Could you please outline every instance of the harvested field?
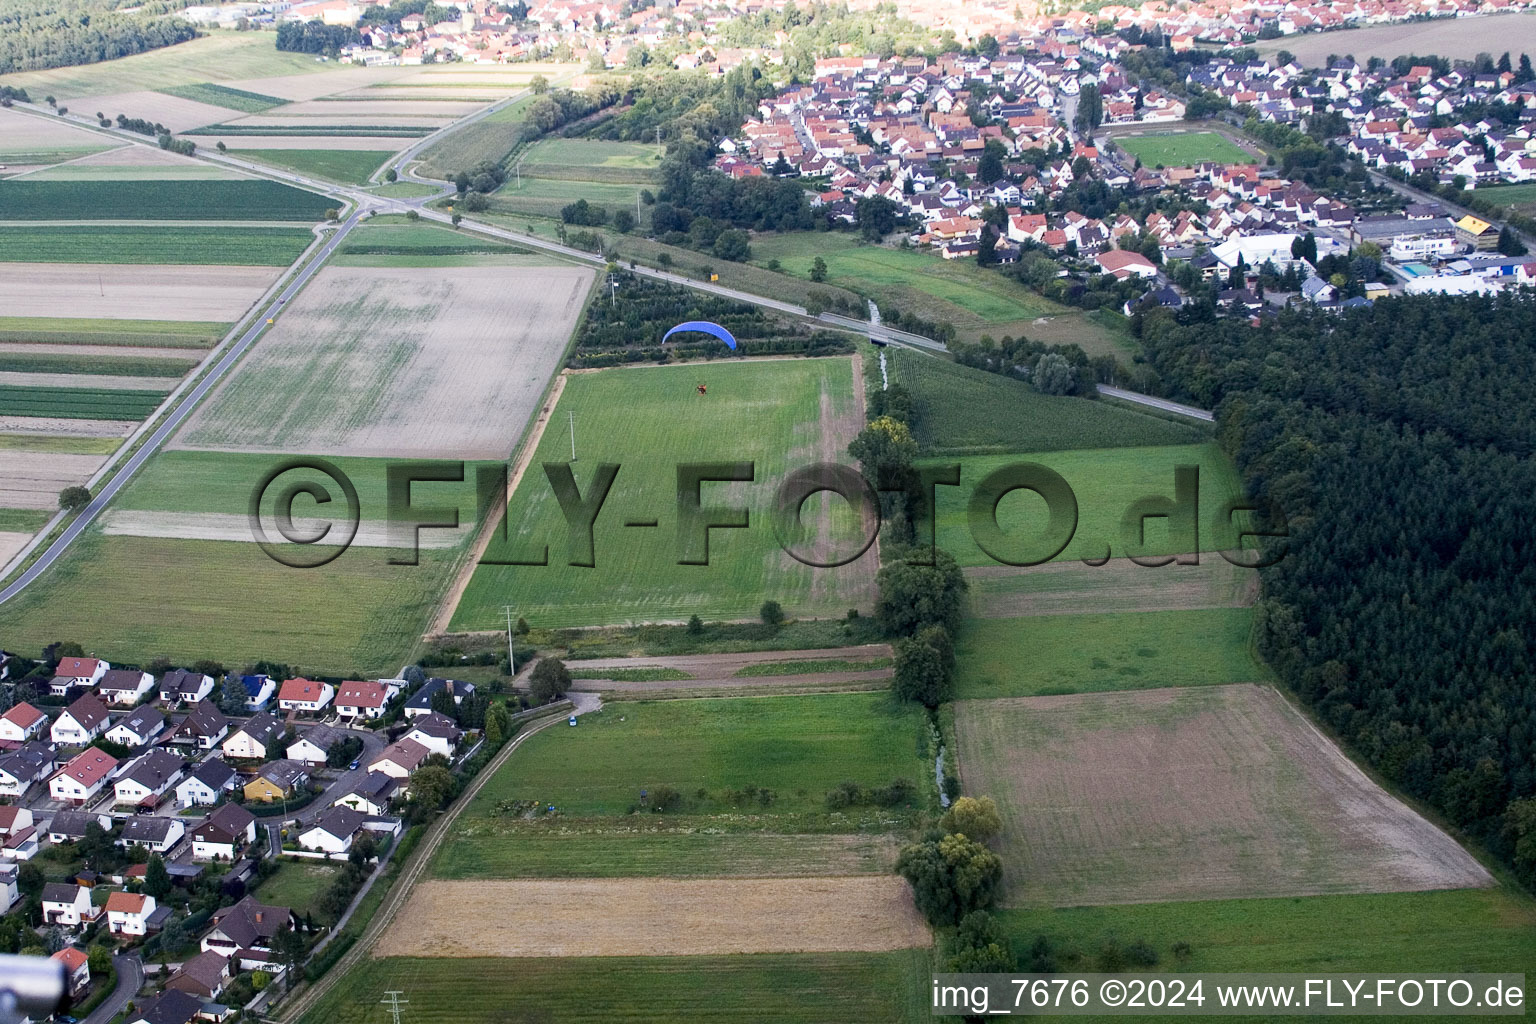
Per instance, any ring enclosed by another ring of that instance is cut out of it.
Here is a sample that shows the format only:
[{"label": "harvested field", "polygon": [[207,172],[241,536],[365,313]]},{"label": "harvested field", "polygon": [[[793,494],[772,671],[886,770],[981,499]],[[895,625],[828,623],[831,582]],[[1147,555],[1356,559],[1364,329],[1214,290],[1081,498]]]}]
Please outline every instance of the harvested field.
[{"label": "harvested field", "polygon": [[221,124],[211,130],[210,135],[226,129],[232,134],[254,133],[264,129],[302,130],[324,136],[329,130],[363,129],[425,129],[421,134],[441,127],[447,122],[447,118],[413,115],[394,115],[379,110],[353,114],[316,114],[301,116],[292,116],[277,112],[241,117]]},{"label": "harvested field", "polygon": [[1363,65],[1372,57],[1381,57],[1389,61],[1396,56],[1414,54],[1470,59],[1483,52],[1497,55],[1506,50],[1518,55],[1522,51],[1536,52],[1536,15],[1518,13],[1487,16],[1446,18],[1397,24],[1388,24],[1333,32],[1293,35],[1257,43],[1255,49],[1265,56],[1284,48],[1294,54],[1299,62],[1310,67],[1321,66],[1329,54],[1351,54]]},{"label": "harvested field", "polygon": [[309,117],[342,118],[348,123],[388,123],[375,120],[381,116],[439,117],[452,119],[478,111],[485,104],[458,100],[446,96],[439,100],[416,100],[381,98],[376,100],[324,99],[289,104],[267,115],[271,117]]},{"label": "harvested field", "polygon": [[221,138],[216,135],[198,138],[199,144],[215,145],[219,141],[224,141],[229,149],[249,149],[272,150],[282,149],[304,151],[322,147],[327,150],[383,151],[394,152],[404,148],[414,140],[410,137],[368,136],[323,136],[323,142],[317,142],[314,136],[262,135],[229,133]]},{"label": "harvested field", "polygon": [[53,355],[69,357],[103,358],[168,359],[183,361],[189,367],[203,357],[201,352],[184,348],[146,346],[80,345],[46,343],[0,342],[0,360],[9,355]]},{"label": "harvested field", "polygon": [[228,322],[238,319],[283,272],[281,267],[217,266],[145,266],[108,264],[0,263],[0,307],[11,317],[45,317],[64,309],[74,318],[117,318]]},{"label": "harvested field", "polygon": [[388,82],[402,76],[402,68],[365,68],[353,67],[337,67],[312,74],[290,75],[231,81],[223,84],[250,92],[281,98],[296,102],[318,99],[338,92],[366,87],[372,84]]},{"label": "harvested field", "polygon": [[981,566],[966,569],[972,615],[982,618],[1011,618],[1038,615],[1228,608],[1249,606],[1258,598],[1259,572],[1232,565],[1218,553],[1205,553],[1197,565],[1139,566],[1127,559],[1115,559],[1099,568],[1072,562],[1052,562],[1033,567]]},{"label": "harvested field", "polygon": [[28,158],[47,157],[34,162],[51,163],[58,159],[81,155],[112,148],[114,144],[111,140],[60,121],[0,108],[0,157],[7,163],[20,163]]},{"label": "harvested field", "polygon": [[52,435],[81,438],[120,438],[126,436],[139,425],[138,421],[76,419],[57,417],[35,417],[0,415],[0,433],[35,435]]},{"label": "harvested field", "polygon": [[240,366],[178,435],[177,444],[189,448],[394,457],[505,458],[534,410],[550,375],[557,367],[593,279],[593,271],[576,268],[455,268],[450,270],[329,267],[321,271]]},{"label": "harvested field", "polygon": [[237,171],[179,155],[148,145],[128,145],[75,159],[28,176],[40,180],[71,178],[79,180],[90,174],[100,174],[105,181],[126,168],[134,172],[133,177],[155,177],[169,180],[203,178],[241,178],[246,176]]},{"label": "harvested field", "polygon": [[421,883],[373,951],[375,956],[530,957],[646,955],[651,956],[852,951],[872,952],[923,947],[932,941],[904,880],[891,876],[798,879],[793,885],[758,879],[604,879],[453,882],[436,880]]},{"label": "harvested field", "polygon": [[[115,509],[104,513],[101,522],[102,532],[109,535],[172,539],[255,542],[248,516],[224,513],[189,513],[142,511]],[[421,549],[445,549],[457,547],[472,529],[474,523],[466,523],[457,529],[421,530],[417,542]],[[350,547],[391,547],[386,522],[367,519],[359,525]],[[295,513],[293,520],[296,529],[302,532],[319,529],[327,521],[322,519],[309,520]]]},{"label": "harvested field", "polygon": [[55,510],[58,506],[58,495],[63,488],[84,483],[105,460],[105,456],[0,449],[0,507],[10,508]]},{"label": "harvested field", "polygon": [[31,538],[33,534],[14,532],[0,532],[0,565],[4,565],[20,551]]},{"label": "harvested field", "polygon": [[[890,669],[794,672],[796,664],[820,660],[862,661],[891,658],[890,645],[873,644],[860,646],[803,651],[784,651],[594,659],[569,663],[576,678],[571,689],[601,691],[683,690],[701,688],[773,687],[814,682],[834,685],[890,679]],[[783,665],[785,672],[761,671]]]},{"label": "harvested field", "polygon": [[70,106],[77,111],[100,111],[113,120],[120,114],[132,119],[137,118],[162,124],[174,133],[226,120],[232,114],[228,108],[178,97],[155,91],[139,91],[82,97],[71,100]]},{"label": "harvested field", "polygon": [[1270,687],[1239,683],[1231,686],[957,702],[956,731],[961,774],[967,791],[992,794],[1000,805],[1007,900],[1015,904],[1071,905],[1334,893],[1414,891],[1492,885],[1489,874],[1447,835],[1375,784]]},{"label": "harvested field", "polygon": [[176,379],[159,376],[135,376],[100,374],[0,371],[0,387],[86,388],[90,389],[153,391],[169,392],[176,384]]}]

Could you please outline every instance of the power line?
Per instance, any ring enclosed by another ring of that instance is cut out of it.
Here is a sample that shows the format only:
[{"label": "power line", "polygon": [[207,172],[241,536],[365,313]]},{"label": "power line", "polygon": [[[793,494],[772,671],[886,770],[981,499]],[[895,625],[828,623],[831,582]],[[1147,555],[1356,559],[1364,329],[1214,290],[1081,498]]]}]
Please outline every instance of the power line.
[{"label": "power line", "polygon": [[513,651],[513,636],[512,613],[512,605],[504,606],[504,611],[507,623],[507,636],[509,660],[509,676],[514,678],[516,674],[515,663],[515,657]]},{"label": "power line", "polygon": [[401,1007],[407,1005],[409,1001],[399,998],[404,992],[399,990],[390,990],[385,992],[386,998],[379,1001],[388,1007],[392,1016],[393,1024],[400,1024],[401,1016]]}]

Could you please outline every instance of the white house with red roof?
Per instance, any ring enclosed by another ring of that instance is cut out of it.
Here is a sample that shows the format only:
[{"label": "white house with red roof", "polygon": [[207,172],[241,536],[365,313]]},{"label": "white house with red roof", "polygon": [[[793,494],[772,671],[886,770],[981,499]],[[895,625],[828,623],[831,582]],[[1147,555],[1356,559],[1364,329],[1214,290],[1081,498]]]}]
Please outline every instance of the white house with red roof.
[{"label": "white house with red roof", "polygon": [[335,695],[334,687],[327,683],[298,677],[284,681],[279,691],[279,708],[283,710],[310,713],[318,713],[331,703]]},{"label": "white house with red roof", "polygon": [[336,692],[335,707],[338,716],[348,719],[374,719],[382,716],[389,700],[395,693],[394,689],[381,682],[373,681],[344,681]]},{"label": "white house with red roof", "polygon": [[52,798],[81,807],[100,793],[118,765],[117,759],[97,748],[88,748],[72,759],[49,781],[49,793]]},{"label": "white house with red roof", "polygon": [[54,674],[54,681],[67,680],[72,686],[94,686],[111,667],[108,662],[94,658],[80,657],[67,657],[60,660]]},{"label": "white house with red roof", "polygon": [[1144,278],[1156,277],[1157,269],[1151,260],[1137,252],[1130,250],[1113,249],[1099,254],[1094,258],[1104,272],[1123,280],[1132,276]]},{"label": "white house with red roof", "polygon": [[156,902],[153,896],[142,893],[132,893],[120,891],[111,893],[105,907],[108,920],[109,931],[115,936],[142,936],[148,934],[148,921],[156,909]]},{"label": "white house with red roof", "polygon": [[0,715],[0,743],[22,744],[40,733],[48,721],[47,716],[29,703],[21,702]]}]

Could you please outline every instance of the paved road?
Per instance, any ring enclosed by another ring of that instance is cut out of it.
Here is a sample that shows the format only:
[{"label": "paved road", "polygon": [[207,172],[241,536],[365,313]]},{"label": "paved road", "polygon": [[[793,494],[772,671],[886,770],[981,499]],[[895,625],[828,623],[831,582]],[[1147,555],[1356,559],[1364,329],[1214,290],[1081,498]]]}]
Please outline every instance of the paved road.
[{"label": "paved road", "polygon": [[[151,457],[254,342],[260,337],[267,327],[266,317],[259,315],[198,384],[185,394],[179,403],[135,453],[126,460],[107,481],[84,511],[80,513],[35,562],[0,593],[0,604],[12,599],[34,580],[47,571],[113,499],[146,461]],[[278,305],[285,303],[301,290],[360,219],[360,212],[355,212],[336,229],[311,260],[296,273],[278,295]]]},{"label": "paved road", "polygon": [[358,757],[359,768],[343,771],[327,788],[324,793],[294,815],[301,825],[310,825],[329,809],[336,798],[347,791],[368,774],[367,765],[381,753],[385,745],[384,736],[379,732],[363,729],[348,729],[347,734],[363,741],[364,749]]},{"label": "paved road", "polygon": [[111,994],[84,1019],[81,1024],[105,1024],[122,1011],[144,985],[144,975],[142,965],[136,954],[121,954],[113,957],[112,961],[117,977],[116,986]]},{"label": "paved road", "polygon": [[1096,387],[1100,394],[1128,401],[1153,408],[1186,416],[1207,422],[1214,422],[1214,413],[1190,406],[1106,385],[1101,384]]}]

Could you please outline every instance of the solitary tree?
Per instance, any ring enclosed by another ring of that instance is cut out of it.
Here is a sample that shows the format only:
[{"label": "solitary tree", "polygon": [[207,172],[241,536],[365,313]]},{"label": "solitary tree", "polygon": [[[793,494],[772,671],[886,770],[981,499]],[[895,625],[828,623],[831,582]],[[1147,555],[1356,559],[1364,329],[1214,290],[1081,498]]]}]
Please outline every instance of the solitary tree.
[{"label": "solitary tree", "polygon": [[827,265],[822,257],[818,256],[813,260],[812,267],[810,273],[810,279],[814,282],[820,283],[825,281],[827,274]]},{"label": "solitary tree", "polygon": [[61,509],[70,512],[78,512],[87,506],[90,502],[92,497],[89,489],[83,486],[74,485],[65,488],[59,493],[58,502]]},{"label": "solitary tree", "polygon": [[785,617],[780,603],[774,600],[767,600],[760,607],[760,617],[763,623],[772,627],[777,627],[783,624]]},{"label": "solitary tree", "polygon": [[146,868],[144,887],[144,892],[157,900],[162,900],[171,892],[172,882],[163,859],[160,855],[156,854],[151,856]]},{"label": "solitary tree", "polygon": [[538,662],[530,675],[530,698],[536,704],[545,704],[563,697],[571,685],[571,675],[560,659],[546,658]]},{"label": "solitary tree", "polygon": [[916,905],[933,925],[953,925],[973,911],[989,908],[995,901],[1002,874],[1001,861],[995,853],[962,834],[951,834],[940,840],[911,845],[903,849],[898,859],[897,870],[913,887]]}]

